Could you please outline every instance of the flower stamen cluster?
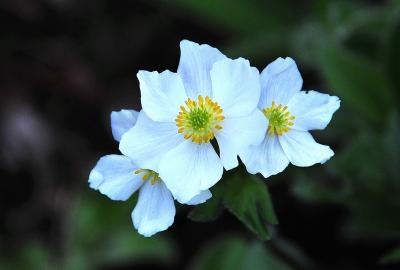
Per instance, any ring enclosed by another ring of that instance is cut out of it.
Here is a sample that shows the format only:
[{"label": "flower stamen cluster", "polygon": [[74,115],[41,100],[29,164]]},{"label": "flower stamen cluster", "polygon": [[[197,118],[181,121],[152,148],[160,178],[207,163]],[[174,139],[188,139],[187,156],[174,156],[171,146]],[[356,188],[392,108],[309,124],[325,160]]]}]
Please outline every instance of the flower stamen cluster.
[{"label": "flower stamen cluster", "polygon": [[148,180],[152,181],[151,182],[151,185],[154,185],[156,182],[161,180],[161,177],[160,179],[159,174],[151,170],[145,169],[139,169],[135,171],[135,174],[138,174],[143,173],[142,178],[142,179],[144,182]]},{"label": "flower stamen cluster", "polygon": [[281,103],[276,107],[275,108],[275,103],[273,100],[271,107],[263,109],[263,112],[266,117],[269,121],[269,123],[267,131],[270,136],[272,136],[276,133],[279,137],[280,136],[291,129],[289,128],[294,125],[293,120],[296,118],[289,113],[291,112],[286,111],[288,107],[286,106],[282,107]]},{"label": "flower stamen cluster", "polygon": [[189,98],[185,101],[186,107],[183,105],[179,106],[181,110],[175,120],[178,128],[178,132],[183,134],[185,139],[190,139],[198,144],[207,143],[214,138],[214,134],[223,128],[222,127],[220,122],[226,118],[222,114],[223,111],[217,102],[213,102],[210,97],[206,96],[204,99],[200,94],[198,97],[198,101],[192,100]]}]

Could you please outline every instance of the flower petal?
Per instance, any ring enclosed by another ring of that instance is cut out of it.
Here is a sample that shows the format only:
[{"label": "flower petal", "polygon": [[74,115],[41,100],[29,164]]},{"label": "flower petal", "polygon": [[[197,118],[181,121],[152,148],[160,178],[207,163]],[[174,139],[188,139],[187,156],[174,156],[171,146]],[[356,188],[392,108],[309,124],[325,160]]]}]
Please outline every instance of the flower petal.
[{"label": "flower petal", "polygon": [[262,143],[256,146],[250,146],[244,151],[239,155],[245,165],[248,172],[253,174],[260,173],[266,178],[272,175],[278,174],[284,170],[288,165],[289,161],[284,152],[280,144],[277,136],[272,136],[266,135]]},{"label": "flower petal", "polygon": [[262,108],[270,107],[273,100],[277,105],[280,104],[285,105],[289,102],[293,95],[301,90],[303,81],[299,71],[296,64],[294,60],[289,57],[285,58],[286,59],[280,58],[276,59],[276,60],[268,65],[262,72],[260,77],[261,85],[261,95],[259,103],[259,108],[264,109]]},{"label": "flower petal", "polygon": [[182,40],[180,44],[181,56],[178,68],[178,72],[183,81],[188,97],[193,98],[197,98],[198,95],[211,96],[211,86],[210,71],[214,63],[218,61],[227,58],[219,50],[210,46],[205,44],[201,45],[187,40]]},{"label": "flower petal", "polygon": [[320,144],[315,141],[310,133],[306,131],[291,130],[279,137],[280,143],[286,155],[292,164],[302,167],[306,167],[319,163],[323,164],[332,157],[334,153],[329,146],[324,145]]},{"label": "flower petal", "polygon": [[257,106],[260,96],[259,71],[255,68],[250,66],[249,61],[242,58],[240,58],[233,60],[227,58],[227,59],[215,63],[211,71],[212,89],[212,99],[217,102],[223,110],[223,115],[226,117],[239,117],[247,115],[254,111]]},{"label": "flower petal", "polygon": [[125,109],[118,111],[113,111],[111,114],[111,122],[112,132],[113,136],[116,141],[120,141],[123,134],[129,130],[129,129],[135,125],[139,112],[134,110],[123,110]]},{"label": "flower petal", "polygon": [[143,109],[149,117],[156,121],[160,121],[164,122],[173,121],[178,114],[180,107],[187,98],[181,78],[177,73],[173,73],[167,70],[161,73],[144,71],[139,71],[137,75],[140,83],[141,97],[141,101]]},{"label": "flower petal", "polygon": [[210,188],[221,179],[223,170],[221,163],[218,156],[210,143],[198,144],[187,140],[167,153],[161,160],[159,168],[159,174],[169,189],[177,200],[182,203],[186,203],[202,191]]},{"label": "flower petal", "polygon": [[91,188],[99,191],[113,200],[126,200],[141,186],[143,182],[140,176],[134,174],[134,172],[138,169],[129,158],[121,155],[108,155],[101,158],[89,175],[89,184]]},{"label": "flower petal", "polygon": [[331,121],[333,113],[340,107],[340,101],[338,97],[320,93],[315,91],[300,91],[294,95],[292,99],[288,102],[288,107],[291,113],[291,114],[295,116],[293,129],[305,131],[316,129],[324,129],[328,124]]},{"label": "flower petal", "polygon": [[132,219],[134,226],[138,231],[141,234],[147,237],[151,236],[156,233],[165,230],[173,224],[175,213],[176,211],[172,195],[163,182],[158,181],[152,186],[151,181],[147,181],[140,190],[138,201],[132,213]]},{"label": "flower petal", "polygon": [[265,135],[268,124],[268,120],[260,110],[256,109],[249,115],[244,117],[230,118],[226,118],[221,125],[223,128],[216,135],[220,151],[220,155],[222,163],[225,169],[229,170],[238,166],[237,155],[250,145],[257,145],[261,143]]},{"label": "flower petal", "polygon": [[197,195],[192,198],[192,199],[185,203],[188,205],[194,205],[201,204],[205,202],[213,196],[209,190],[205,190],[203,191],[202,191]]},{"label": "flower petal", "polygon": [[154,121],[147,116],[145,112],[141,111],[138,118],[136,125],[123,135],[119,147],[120,151],[125,155],[129,157],[141,168],[149,169],[157,171],[159,163],[164,154],[176,146],[184,140],[181,134],[178,133],[175,123],[159,122]]}]

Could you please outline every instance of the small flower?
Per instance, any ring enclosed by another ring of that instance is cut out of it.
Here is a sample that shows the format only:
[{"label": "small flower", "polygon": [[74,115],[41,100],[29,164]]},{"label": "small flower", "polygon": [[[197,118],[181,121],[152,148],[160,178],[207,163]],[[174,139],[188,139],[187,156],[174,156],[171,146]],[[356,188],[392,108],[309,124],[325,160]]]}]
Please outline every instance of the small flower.
[{"label": "small flower", "polygon": [[334,155],[333,151],[328,146],[317,144],[308,130],[324,129],[330,121],[334,112],[340,107],[340,101],[338,97],[313,91],[300,91],[302,87],[302,79],[294,60],[290,58],[278,58],[264,69],[260,76],[261,84],[261,96],[258,106],[263,112],[268,121],[265,127],[265,137],[261,144],[254,146],[249,146],[240,156],[248,171],[254,174],[260,172],[265,178],[283,171],[288,166],[289,162],[297,166],[305,167],[318,163],[324,163]]},{"label": "small flower", "polygon": [[[250,66],[248,61],[241,58],[233,60],[226,57],[218,50],[207,45],[201,45],[185,40],[180,43],[181,57],[177,73],[166,71],[161,73],[144,71],[139,71],[138,76],[140,86],[143,111],[139,116],[136,126],[123,135],[120,145],[120,149],[123,154],[130,157],[135,163],[143,167],[158,171],[168,188],[179,202],[185,203],[202,191],[208,189],[221,179],[223,167],[228,170],[238,166],[237,154],[250,144],[259,144],[264,136],[263,127],[267,124],[267,120],[257,106],[260,95],[259,73],[257,69]],[[211,143],[212,138],[216,138],[219,148],[219,158]]]},{"label": "small flower", "polygon": [[[174,220],[175,210],[174,200],[171,193],[167,188],[156,171],[140,168],[128,157],[121,155],[108,155],[101,158],[89,175],[89,184],[91,188],[99,191],[113,200],[120,200],[125,201],[136,191],[140,189],[137,203],[132,213],[132,219],[134,226],[141,235],[150,236],[171,226]],[[138,112],[127,110],[111,113],[112,130],[115,139],[118,141],[122,134],[131,128],[135,124]],[[211,197],[211,193],[207,189],[186,204],[197,204],[202,203]]]}]

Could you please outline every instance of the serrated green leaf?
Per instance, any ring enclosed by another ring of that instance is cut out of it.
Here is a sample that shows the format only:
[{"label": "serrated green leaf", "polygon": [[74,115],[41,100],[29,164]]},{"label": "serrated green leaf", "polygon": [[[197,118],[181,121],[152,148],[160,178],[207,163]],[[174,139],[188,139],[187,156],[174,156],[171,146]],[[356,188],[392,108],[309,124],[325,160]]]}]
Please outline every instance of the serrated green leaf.
[{"label": "serrated green leaf", "polygon": [[231,178],[225,180],[225,183],[223,197],[224,206],[241,221],[252,231],[257,234],[260,238],[265,240],[271,238],[267,227],[267,223],[276,224],[278,223],[267,187],[261,180],[254,176],[250,175],[243,176],[239,175],[236,175]]}]

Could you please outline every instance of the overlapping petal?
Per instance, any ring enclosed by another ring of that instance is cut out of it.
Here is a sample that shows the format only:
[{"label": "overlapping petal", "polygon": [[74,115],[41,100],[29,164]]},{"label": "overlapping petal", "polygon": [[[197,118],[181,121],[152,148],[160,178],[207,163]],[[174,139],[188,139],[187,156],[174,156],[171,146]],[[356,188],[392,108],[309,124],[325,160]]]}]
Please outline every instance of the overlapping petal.
[{"label": "overlapping petal", "polygon": [[259,102],[259,108],[262,109],[271,106],[273,100],[277,104],[286,105],[295,94],[301,90],[303,81],[299,71],[296,64],[294,60],[288,57],[284,59],[280,58],[276,59],[276,60],[268,65],[262,72],[260,77],[261,87],[261,94]]},{"label": "overlapping petal", "polygon": [[145,112],[141,111],[138,117],[136,125],[123,135],[120,144],[119,148],[122,153],[132,159],[141,168],[150,169],[158,172],[158,166],[160,161],[164,154],[175,147],[184,140],[181,134],[178,133],[174,122],[155,122],[147,116]]},{"label": "overlapping petal", "polygon": [[248,172],[253,174],[260,173],[266,178],[272,175],[282,172],[289,164],[289,160],[283,150],[280,144],[277,136],[272,136],[266,135],[263,141],[258,145],[254,146],[250,146],[241,153],[240,157],[245,165]]},{"label": "overlapping petal", "polygon": [[260,96],[259,71],[255,68],[250,66],[249,61],[242,58],[240,58],[233,60],[227,58],[227,59],[215,63],[211,71],[212,89],[212,98],[220,105],[223,110],[223,115],[226,117],[239,117],[249,115],[257,106]]},{"label": "overlapping petal", "polygon": [[207,96],[211,96],[211,83],[210,72],[214,63],[218,61],[227,58],[219,50],[210,46],[205,44],[201,45],[184,39],[180,44],[181,55],[178,69],[178,73],[181,77],[183,81],[188,97],[196,99],[198,95]]},{"label": "overlapping petal", "polygon": [[289,102],[288,105],[290,112],[295,116],[293,129],[305,131],[316,129],[324,129],[328,124],[331,121],[333,113],[340,107],[340,101],[338,97],[320,93],[315,91],[300,91],[293,96]]},{"label": "overlapping petal", "polygon": [[129,158],[121,155],[108,155],[101,158],[91,172],[89,176],[89,184],[91,188],[98,190],[103,194],[106,195],[113,200],[127,200],[143,183],[142,179],[133,173],[138,169]]},{"label": "overlapping petal", "polygon": [[309,132],[303,131],[292,130],[279,137],[280,143],[286,155],[292,164],[297,166],[304,167],[313,165],[317,163],[323,163],[330,159],[335,153],[328,146],[317,143]]},{"label": "overlapping petal", "polygon": [[160,176],[174,196],[179,202],[186,203],[201,192],[208,189],[220,180],[222,176],[223,170],[221,162],[218,156],[210,143],[206,144],[198,144],[187,140],[167,153],[165,155],[160,162],[159,171]]},{"label": "overlapping petal", "polygon": [[190,205],[195,205],[200,204],[205,202],[213,196],[209,190],[205,190],[203,191],[202,191],[197,195],[192,198],[192,199],[185,203],[185,204]]},{"label": "overlapping petal", "polygon": [[140,71],[138,72],[137,76],[140,82],[141,98],[142,107],[148,116],[155,121],[168,122],[172,122],[178,113],[180,105],[182,105],[187,98],[182,80],[178,74],[171,72],[167,70],[161,73],[156,72]]},{"label": "overlapping petal", "polygon": [[147,237],[151,236],[156,233],[165,230],[173,224],[175,213],[176,212],[173,197],[162,181],[157,181],[154,185],[149,181],[146,182],[140,190],[139,194],[138,201],[132,213],[132,219],[134,226],[138,231],[141,234]]},{"label": "overlapping petal", "polygon": [[122,135],[135,125],[139,112],[134,110],[123,110],[125,109],[118,111],[113,111],[111,114],[111,123],[112,133],[115,140],[119,142],[121,139]]},{"label": "overlapping petal", "polygon": [[216,135],[220,151],[221,162],[226,170],[229,170],[238,166],[237,155],[250,145],[256,145],[260,144],[264,137],[268,122],[262,112],[257,109],[247,116],[232,118],[227,118],[222,122],[223,128]]}]

